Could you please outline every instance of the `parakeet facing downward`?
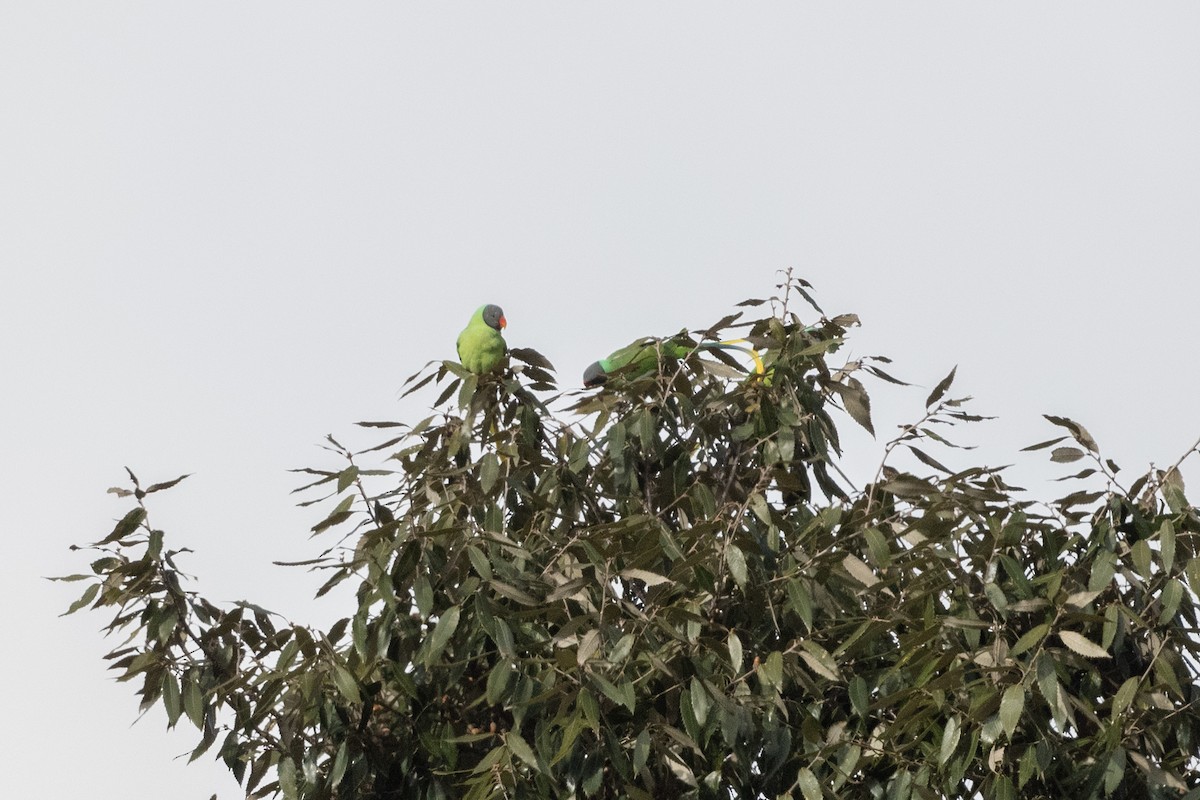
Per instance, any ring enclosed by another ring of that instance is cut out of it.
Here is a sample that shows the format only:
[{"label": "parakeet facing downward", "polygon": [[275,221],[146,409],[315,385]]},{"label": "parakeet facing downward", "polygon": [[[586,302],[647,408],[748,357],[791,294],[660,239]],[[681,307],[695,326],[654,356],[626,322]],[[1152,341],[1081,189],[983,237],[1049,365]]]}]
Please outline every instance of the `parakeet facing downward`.
[{"label": "parakeet facing downward", "polygon": [[623,374],[633,378],[647,374],[657,367],[660,349],[663,356],[677,359],[684,357],[690,349],[669,341],[662,341],[651,338],[639,340],[610,354],[607,358],[594,362],[585,369],[583,377],[583,385],[588,388],[603,385],[611,375]]},{"label": "parakeet facing downward", "polygon": [[458,336],[456,347],[460,362],[468,371],[479,374],[486,373],[494,370],[507,352],[506,344],[500,332],[507,324],[503,311],[498,305],[488,304],[476,310],[467,326]]},{"label": "parakeet facing downward", "polygon": [[612,353],[607,357],[591,364],[584,370],[583,383],[586,388],[601,386],[613,375],[623,375],[629,378],[638,378],[657,369],[660,354],[670,359],[684,359],[692,350],[703,349],[740,350],[750,353],[755,362],[757,372],[762,373],[761,359],[753,348],[737,346],[741,340],[721,342],[704,342],[697,345],[688,345],[676,341],[649,338],[639,340]]}]

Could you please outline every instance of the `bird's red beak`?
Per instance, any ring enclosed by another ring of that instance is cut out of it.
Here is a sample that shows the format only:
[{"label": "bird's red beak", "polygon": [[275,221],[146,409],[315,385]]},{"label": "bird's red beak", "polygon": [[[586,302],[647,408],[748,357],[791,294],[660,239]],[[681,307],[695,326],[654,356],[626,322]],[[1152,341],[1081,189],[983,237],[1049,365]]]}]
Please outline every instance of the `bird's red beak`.
[{"label": "bird's red beak", "polygon": [[502,315],[499,320],[499,325],[501,329],[504,329],[507,325],[505,317]]}]

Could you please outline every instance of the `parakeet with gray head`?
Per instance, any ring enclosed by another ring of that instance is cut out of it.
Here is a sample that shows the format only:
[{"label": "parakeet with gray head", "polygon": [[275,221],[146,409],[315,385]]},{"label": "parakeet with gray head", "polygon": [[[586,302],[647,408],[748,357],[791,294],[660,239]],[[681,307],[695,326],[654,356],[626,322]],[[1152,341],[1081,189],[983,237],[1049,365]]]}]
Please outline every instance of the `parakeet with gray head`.
[{"label": "parakeet with gray head", "polygon": [[456,347],[460,362],[468,371],[478,374],[490,372],[498,366],[507,352],[507,347],[501,331],[507,324],[503,311],[497,304],[487,304],[476,310],[467,326],[458,336]]},{"label": "parakeet with gray head", "polygon": [[632,379],[649,374],[657,368],[660,355],[672,359],[683,359],[694,350],[739,350],[749,353],[753,359],[758,373],[763,371],[761,359],[752,347],[738,346],[743,340],[734,340],[723,342],[704,342],[694,345],[681,343],[677,341],[646,338],[637,341],[612,353],[608,357],[592,363],[584,370],[583,387],[590,388],[603,385],[613,376],[619,375]]}]

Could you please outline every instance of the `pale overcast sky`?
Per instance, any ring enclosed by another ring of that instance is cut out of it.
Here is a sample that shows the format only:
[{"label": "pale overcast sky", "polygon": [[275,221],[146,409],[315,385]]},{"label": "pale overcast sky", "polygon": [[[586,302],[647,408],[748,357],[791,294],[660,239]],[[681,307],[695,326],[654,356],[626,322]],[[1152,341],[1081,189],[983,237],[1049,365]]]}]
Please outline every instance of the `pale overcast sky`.
[{"label": "pale overcast sky", "polygon": [[[1041,412],[1079,419],[1127,472],[1173,461],[1200,435],[1195,312],[1200,276],[1200,5],[1194,2],[499,3],[39,2],[0,11],[0,357],[5,456],[0,463],[8,554],[0,587],[7,711],[0,732],[8,797],[238,798],[237,784],[208,756],[185,767],[194,732],[167,735],[157,708],[136,725],[133,686],[113,684],[101,662],[100,615],[57,618],[76,590],[41,578],[87,568],[68,545],[100,539],[127,507],[106,493],[130,465],[147,483],[195,473],[151,508],[169,543],[198,551],[185,563],[215,600],[252,599],[314,624],[351,611],[310,599],[321,578],[269,562],[313,556],[323,544],[306,538],[316,512],[295,508],[289,467],[331,465],[318,446],[325,433],[352,437],[354,420],[420,418],[433,395],[398,402],[401,381],[429,360],[452,357],[455,334],[482,302],[505,307],[510,345],[541,349],[573,387],[586,364],[637,336],[710,325],[743,298],[768,295],[785,267],[812,281],[827,312],[857,312],[865,322],[846,351],[893,356],[895,374],[926,387],[907,393],[872,387],[880,434],[919,414],[926,389],[959,364],[957,388],[998,419],[969,433],[988,464],[1017,462],[1017,477],[1043,498],[1060,489],[1040,462],[1013,451],[1054,434]],[[851,436],[854,475],[872,471],[880,446]]]}]

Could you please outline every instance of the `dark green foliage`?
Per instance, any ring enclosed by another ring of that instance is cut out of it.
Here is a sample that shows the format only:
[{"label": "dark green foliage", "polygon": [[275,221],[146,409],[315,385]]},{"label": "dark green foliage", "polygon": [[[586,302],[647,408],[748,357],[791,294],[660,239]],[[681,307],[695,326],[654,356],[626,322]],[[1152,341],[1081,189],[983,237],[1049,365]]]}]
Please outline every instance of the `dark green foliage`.
[{"label": "dark green foliage", "polygon": [[829,364],[854,316],[805,324],[787,307],[808,285],[788,282],[771,315],[746,323],[728,317],[704,336],[747,338],[763,355],[767,372],[757,376],[707,351],[662,360],[657,371],[575,397],[573,409],[552,413],[536,393],[554,388],[549,363],[534,351],[512,350],[515,367],[482,377],[445,362],[414,378],[412,391],[436,387],[438,412],[417,424],[364,423],[394,436],[354,454],[331,441],[345,465],[306,470],[327,509],[315,532],[347,538],[348,548],[306,563],[329,574],[322,592],[345,580],[357,581],[357,609],[325,633],[288,625],[249,602],[219,609],[184,587],[175,560],[145,516],[145,496],[172,484],[133,490],[136,506],[99,545],[87,590],[76,605],[118,609],[108,628],[130,638],[109,657],[121,678],[140,681],[143,707],[161,703],[172,725],[184,716],[202,732],[196,755],[214,746],[252,797],[278,793],[289,798],[670,798],[1200,797],[1195,588],[1200,586],[1196,517],[1176,468],[1146,475],[1124,490],[1085,428],[1066,418],[1048,418],[1067,432],[1053,458],[1092,464],[1074,477],[1102,482],[1044,505],[1031,502],[987,467],[953,472],[935,456],[951,426],[978,420],[949,395],[953,372],[929,394],[925,416],[888,445],[889,463],[909,450],[917,473],[886,464],[873,483],[858,491],[837,476],[838,434],[830,413],[839,407],[870,431],[870,404],[860,376],[900,383],[871,360]]}]

